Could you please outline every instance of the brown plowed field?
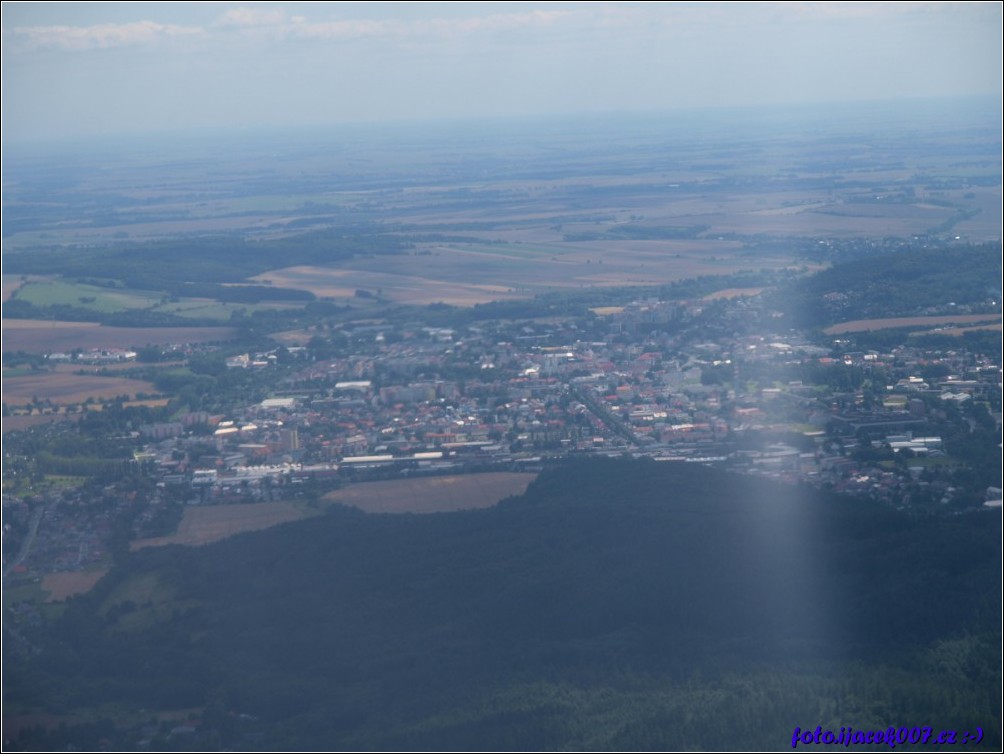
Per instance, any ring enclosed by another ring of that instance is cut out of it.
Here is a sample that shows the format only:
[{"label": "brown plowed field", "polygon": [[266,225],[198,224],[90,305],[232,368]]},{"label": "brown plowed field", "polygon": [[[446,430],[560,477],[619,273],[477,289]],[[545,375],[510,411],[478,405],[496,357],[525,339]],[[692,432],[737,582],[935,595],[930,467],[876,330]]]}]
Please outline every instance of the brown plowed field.
[{"label": "brown plowed field", "polygon": [[3,401],[12,406],[30,404],[35,396],[41,400],[47,399],[56,404],[80,403],[90,398],[98,399],[115,397],[121,395],[134,396],[138,393],[157,393],[155,386],[150,382],[125,378],[45,372],[40,374],[7,378],[3,380]]},{"label": "brown plowed field", "polygon": [[330,493],[323,499],[356,507],[368,513],[431,513],[491,507],[505,497],[522,494],[536,475],[531,473],[494,472],[489,473],[403,479],[356,484]]},{"label": "brown plowed field", "polygon": [[[369,513],[431,513],[490,507],[506,497],[521,494],[537,475],[532,473],[494,472],[488,473],[415,478],[354,484],[326,495],[323,501],[353,506]],[[132,549],[172,544],[202,545],[244,532],[263,529],[310,515],[292,503],[280,502],[187,507],[176,535],[133,541]]]},{"label": "brown plowed field", "polygon": [[96,323],[19,319],[2,319],[3,351],[24,351],[30,353],[68,352],[74,349],[126,348],[156,345],[225,341],[234,337],[235,329],[230,327],[167,327],[141,328],[104,326]]},{"label": "brown plowed field", "polygon": [[61,601],[71,596],[88,592],[107,572],[107,570],[100,570],[96,571],[64,572],[56,572],[47,574],[43,577],[42,588],[48,593],[47,602],[54,602]]},{"label": "brown plowed field", "polygon": [[146,547],[172,544],[191,545],[201,545],[220,540],[240,533],[268,528],[283,523],[303,518],[306,514],[290,502],[277,502],[187,507],[177,532],[170,536],[136,540],[130,545],[134,550]]}]

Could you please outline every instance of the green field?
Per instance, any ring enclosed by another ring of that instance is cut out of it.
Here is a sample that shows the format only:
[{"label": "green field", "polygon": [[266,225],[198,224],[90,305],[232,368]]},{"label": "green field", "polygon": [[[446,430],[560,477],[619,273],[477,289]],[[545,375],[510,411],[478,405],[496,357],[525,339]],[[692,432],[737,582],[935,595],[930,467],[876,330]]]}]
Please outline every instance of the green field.
[{"label": "green field", "polygon": [[34,582],[11,587],[5,586],[3,590],[3,605],[5,610],[20,602],[28,602],[34,605],[38,605],[43,603],[45,595],[40,582]]},{"label": "green field", "polygon": [[185,318],[216,320],[222,322],[229,321],[232,315],[236,312],[242,311],[247,314],[257,311],[263,310],[297,308],[295,304],[268,303],[264,304],[227,303],[206,299],[182,299],[155,307],[150,311],[166,313]]},{"label": "green field", "polygon": [[[247,314],[261,310],[295,308],[297,304],[276,302],[253,304],[240,302],[228,303],[206,298],[175,298],[167,302],[163,293],[136,289],[116,289],[65,280],[42,280],[28,282],[12,293],[11,300],[22,301],[40,307],[66,306],[93,311],[97,314],[114,314],[127,311],[147,310],[151,312],[167,314],[189,319],[229,321],[234,313],[241,311]],[[22,375],[4,373],[5,377]]]},{"label": "green field", "polygon": [[79,476],[57,475],[45,474],[43,484],[50,488],[60,488],[73,489],[82,485],[87,481],[87,477]]},{"label": "green field", "polygon": [[107,314],[123,311],[148,308],[157,304],[161,299],[161,294],[148,291],[121,291],[80,283],[61,281],[34,281],[24,285],[13,295],[13,299],[27,302],[39,307],[58,306],[71,306],[90,309]]}]

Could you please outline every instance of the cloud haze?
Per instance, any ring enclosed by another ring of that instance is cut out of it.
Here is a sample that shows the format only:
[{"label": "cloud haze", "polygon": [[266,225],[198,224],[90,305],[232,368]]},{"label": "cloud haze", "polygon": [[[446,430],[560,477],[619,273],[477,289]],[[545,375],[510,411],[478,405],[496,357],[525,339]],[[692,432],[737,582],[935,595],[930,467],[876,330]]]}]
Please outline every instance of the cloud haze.
[{"label": "cloud haze", "polygon": [[5,3],[3,7],[3,126],[6,138],[142,131],[200,127],[246,127],[410,119],[662,109],[681,107],[841,101],[1001,92],[1001,7],[999,3],[387,3]]}]

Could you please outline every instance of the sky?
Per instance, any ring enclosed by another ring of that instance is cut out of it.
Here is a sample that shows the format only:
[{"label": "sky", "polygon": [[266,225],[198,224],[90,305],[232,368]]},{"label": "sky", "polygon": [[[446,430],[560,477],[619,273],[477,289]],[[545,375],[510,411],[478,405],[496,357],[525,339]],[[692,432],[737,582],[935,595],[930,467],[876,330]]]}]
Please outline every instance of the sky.
[{"label": "sky", "polygon": [[212,128],[233,129],[429,119],[673,110],[682,108],[873,100],[979,94],[1001,95],[1002,18],[1000,2],[946,3],[887,2],[859,3],[490,3],[168,3],[2,3],[3,141]]}]

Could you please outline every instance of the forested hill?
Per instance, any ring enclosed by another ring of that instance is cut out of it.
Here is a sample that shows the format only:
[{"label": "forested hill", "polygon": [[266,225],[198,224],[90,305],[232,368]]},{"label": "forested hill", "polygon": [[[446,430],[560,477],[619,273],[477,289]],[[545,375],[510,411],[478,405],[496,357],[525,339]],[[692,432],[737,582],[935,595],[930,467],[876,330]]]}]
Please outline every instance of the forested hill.
[{"label": "forested hill", "polygon": [[942,248],[917,248],[865,257],[841,263],[784,287],[775,293],[774,307],[791,314],[793,323],[805,327],[818,327],[849,320],[934,314],[1001,312],[1001,244],[986,244]]},{"label": "forested hill", "polygon": [[5,663],[5,688],[22,710],[45,700],[62,712],[109,705],[133,710],[101,729],[77,725],[47,735],[26,733],[18,746],[96,746],[96,735],[130,748],[142,737],[139,723],[150,710],[197,708],[196,731],[183,743],[160,730],[151,746],[250,749],[603,749],[776,749],[789,745],[795,725],[983,727],[983,749],[1000,746],[1000,517],[993,512],[917,520],[889,510],[689,464],[610,460],[572,463],[541,475],[524,494],[489,510],[433,515],[369,515],[338,506],[325,516],[200,547],[141,550],[70,607],[32,659]]}]

